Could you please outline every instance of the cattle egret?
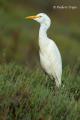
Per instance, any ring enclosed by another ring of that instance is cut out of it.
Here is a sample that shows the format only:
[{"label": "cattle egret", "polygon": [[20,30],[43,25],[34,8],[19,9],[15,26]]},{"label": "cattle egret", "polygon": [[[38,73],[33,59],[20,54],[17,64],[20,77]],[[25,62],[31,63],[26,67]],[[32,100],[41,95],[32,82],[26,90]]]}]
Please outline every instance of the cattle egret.
[{"label": "cattle egret", "polygon": [[28,19],[32,19],[40,23],[39,36],[39,45],[40,49],[39,53],[40,57],[40,61],[41,65],[44,70],[50,77],[52,80],[54,77],[56,85],[58,87],[62,86],[61,85],[61,81],[62,69],[62,62],[60,53],[58,48],[54,41],[49,38],[48,39],[47,32],[48,28],[50,27],[51,21],[49,17],[44,13],[40,13],[34,16],[29,16],[25,18]]}]

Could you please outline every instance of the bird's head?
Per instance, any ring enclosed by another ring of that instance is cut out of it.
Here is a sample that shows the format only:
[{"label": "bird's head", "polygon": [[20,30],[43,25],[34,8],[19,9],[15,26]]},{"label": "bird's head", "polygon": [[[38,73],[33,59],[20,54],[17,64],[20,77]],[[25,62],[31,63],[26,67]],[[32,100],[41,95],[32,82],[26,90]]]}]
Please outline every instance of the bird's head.
[{"label": "bird's head", "polygon": [[30,19],[34,20],[38,22],[42,25],[42,24],[48,27],[50,26],[51,22],[50,18],[44,13],[39,13],[39,14],[32,16],[25,17],[26,19]]}]

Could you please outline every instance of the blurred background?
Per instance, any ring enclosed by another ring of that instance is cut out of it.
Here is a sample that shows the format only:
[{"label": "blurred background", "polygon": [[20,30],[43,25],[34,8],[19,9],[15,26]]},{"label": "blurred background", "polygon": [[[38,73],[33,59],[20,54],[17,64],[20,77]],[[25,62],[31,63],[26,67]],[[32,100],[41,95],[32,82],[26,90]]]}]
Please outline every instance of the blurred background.
[{"label": "blurred background", "polygon": [[[39,49],[38,42],[38,38],[39,24],[34,21],[25,20],[25,16],[34,15],[41,12],[47,13],[50,17],[52,21],[51,27],[48,32],[48,36],[54,40],[58,46],[61,52],[62,57],[63,61],[63,67],[67,65],[73,66],[80,63],[80,5],[80,0],[35,0],[0,0],[0,64],[6,63],[15,62],[18,64],[22,64],[26,65],[31,68],[33,68],[38,65],[39,65],[39,55],[38,53]],[[68,6],[68,5],[77,6],[77,9],[55,9],[52,7],[57,5],[61,5]]]}]

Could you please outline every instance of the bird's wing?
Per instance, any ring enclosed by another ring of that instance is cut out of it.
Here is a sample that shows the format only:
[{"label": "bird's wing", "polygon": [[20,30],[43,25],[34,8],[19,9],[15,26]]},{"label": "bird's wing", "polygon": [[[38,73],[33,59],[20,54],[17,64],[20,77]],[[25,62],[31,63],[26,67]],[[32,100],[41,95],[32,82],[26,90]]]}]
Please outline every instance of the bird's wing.
[{"label": "bird's wing", "polygon": [[62,63],[61,56],[59,50],[56,45],[55,42],[54,43],[51,39],[49,45],[48,50],[48,54],[51,65],[51,68],[50,68],[52,72],[52,74],[55,78],[56,79],[61,80],[62,70]]}]

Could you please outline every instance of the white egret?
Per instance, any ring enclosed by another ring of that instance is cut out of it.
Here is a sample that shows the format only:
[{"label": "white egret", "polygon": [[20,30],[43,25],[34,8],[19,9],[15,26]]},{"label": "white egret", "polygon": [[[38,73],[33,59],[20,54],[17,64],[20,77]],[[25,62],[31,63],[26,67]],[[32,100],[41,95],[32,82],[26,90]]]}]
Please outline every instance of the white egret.
[{"label": "white egret", "polygon": [[62,69],[62,62],[60,53],[58,48],[54,41],[49,38],[48,39],[47,32],[48,28],[50,27],[51,21],[49,17],[44,13],[40,13],[34,16],[29,16],[25,18],[28,19],[32,19],[40,23],[39,38],[39,45],[40,49],[39,53],[40,57],[40,62],[42,67],[45,71],[50,77],[52,80],[54,77],[56,85],[58,87],[62,86],[61,85],[61,81]]}]

